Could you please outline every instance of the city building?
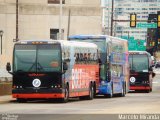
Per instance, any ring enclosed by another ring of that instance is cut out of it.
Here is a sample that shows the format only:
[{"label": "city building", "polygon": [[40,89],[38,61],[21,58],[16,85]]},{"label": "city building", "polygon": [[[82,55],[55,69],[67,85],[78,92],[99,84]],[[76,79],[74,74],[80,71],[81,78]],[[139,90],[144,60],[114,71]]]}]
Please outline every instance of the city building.
[{"label": "city building", "polygon": [[111,24],[111,14],[112,2],[114,1],[113,20],[119,20],[119,21],[113,21],[114,24],[113,29],[114,34],[113,35],[118,37],[125,36],[133,37],[136,39],[143,40],[147,40],[147,28],[143,27],[141,27],[131,28],[130,25],[129,21],[128,22],[124,22],[120,21],[120,20],[130,20],[130,14],[131,14],[135,13],[137,16],[137,20],[140,20],[144,22],[137,22],[137,24],[143,23],[148,20],[149,14],[157,14],[157,11],[160,11],[160,0],[102,0],[103,6],[103,27],[103,33],[106,34],[110,34]]},{"label": "city building", "polygon": [[[2,45],[2,50],[0,56],[0,69],[4,69],[7,62],[12,62],[12,52],[14,43],[16,40],[37,39],[59,39],[59,30],[61,30],[61,39],[67,39],[67,36],[77,34],[101,34],[102,20],[102,16],[101,1],[99,0],[64,0],[62,1],[62,5],[59,4],[61,0],[0,0],[0,31],[4,31],[1,37]],[[0,70],[0,74],[2,75],[1,72]]]}]

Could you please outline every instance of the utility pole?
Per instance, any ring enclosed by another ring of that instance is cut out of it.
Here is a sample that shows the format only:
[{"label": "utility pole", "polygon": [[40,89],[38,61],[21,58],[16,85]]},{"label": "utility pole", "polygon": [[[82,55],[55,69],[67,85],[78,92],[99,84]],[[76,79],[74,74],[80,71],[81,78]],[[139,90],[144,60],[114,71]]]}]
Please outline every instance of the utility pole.
[{"label": "utility pole", "polygon": [[2,42],[3,30],[0,30],[1,43],[1,56],[2,54],[2,49],[3,51],[2,46],[3,48]]},{"label": "utility pole", "polygon": [[62,27],[61,29],[62,21],[62,0],[60,0],[60,7],[59,20],[59,40],[63,39],[62,38]]},{"label": "utility pole", "polygon": [[110,32],[110,28],[109,30],[110,26],[110,18],[109,20],[110,14],[110,4],[109,6],[110,2],[109,1],[111,0],[108,0],[108,36]]},{"label": "utility pole", "polygon": [[128,30],[128,41],[130,39],[130,35]]},{"label": "utility pole", "polygon": [[19,7],[18,4],[19,4],[18,0],[16,0],[16,41],[20,40],[19,39],[18,30],[19,32],[18,27],[18,21],[19,17],[18,8]]},{"label": "utility pole", "polygon": [[112,0],[112,4],[111,17],[111,30],[110,34],[112,37],[113,31],[113,18],[114,6],[114,0]]},{"label": "utility pole", "polygon": [[68,21],[68,25],[67,36],[67,40],[69,38],[70,30],[70,21],[71,11],[69,7]]}]

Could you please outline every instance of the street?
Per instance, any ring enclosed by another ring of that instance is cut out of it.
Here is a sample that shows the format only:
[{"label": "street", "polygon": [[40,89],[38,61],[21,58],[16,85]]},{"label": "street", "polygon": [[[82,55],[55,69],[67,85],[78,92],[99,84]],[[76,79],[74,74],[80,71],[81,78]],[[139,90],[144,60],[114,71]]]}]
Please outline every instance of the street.
[{"label": "street", "polygon": [[93,100],[85,100],[81,101],[78,99],[72,99],[67,103],[60,103],[56,101],[55,102],[51,102],[47,100],[30,101],[26,103],[19,103],[15,101],[16,100],[11,98],[11,99],[5,102],[0,103],[0,113],[22,114],[73,114],[132,114],[147,114],[160,113],[160,106],[159,108],[160,100],[160,75],[156,75],[156,76],[153,81],[153,92],[149,93],[142,93],[144,92],[138,93],[132,92],[127,94],[126,97],[122,97],[106,98],[102,96],[99,96]]},{"label": "street", "polygon": [[[147,116],[142,116],[147,114],[151,114],[152,119],[160,119],[160,116],[152,116],[160,113],[160,106],[159,108],[160,100],[160,78],[159,69],[154,69],[155,73],[157,74],[153,81],[153,91],[150,93],[142,93],[144,92],[137,93],[133,91],[127,94],[126,97],[122,97],[106,98],[103,96],[99,96],[97,97],[93,100],[81,100],[81,101],[77,98],[73,98],[67,103],[61,103],[57,101],[40,100],[30,101],[26,103],[19,103],[14,99],[10,97],[12,96],[1,96],[0,99],[1,99],[0,104],[0,118],[3,120],[7,119],[24,120],[45,120],[43,119],[49,120],[53,120],[53,118],[57,120],[94,120],[107,118],[111,120],[127,119],[141,119]],[[123,119],[121,115],[125,115],[128,114],[133,116],[128,116],[124,118]],[[2,103],[2,99],[4,99],[3,101]]]}]

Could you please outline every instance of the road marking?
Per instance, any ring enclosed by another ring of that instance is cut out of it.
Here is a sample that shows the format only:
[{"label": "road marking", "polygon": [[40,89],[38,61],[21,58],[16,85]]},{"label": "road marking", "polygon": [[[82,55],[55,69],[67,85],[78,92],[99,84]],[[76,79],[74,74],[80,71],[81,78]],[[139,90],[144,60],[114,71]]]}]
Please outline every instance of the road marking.
[{"label": "road marking", "polygon": [[151,82],[155,84],[159,82]]}]

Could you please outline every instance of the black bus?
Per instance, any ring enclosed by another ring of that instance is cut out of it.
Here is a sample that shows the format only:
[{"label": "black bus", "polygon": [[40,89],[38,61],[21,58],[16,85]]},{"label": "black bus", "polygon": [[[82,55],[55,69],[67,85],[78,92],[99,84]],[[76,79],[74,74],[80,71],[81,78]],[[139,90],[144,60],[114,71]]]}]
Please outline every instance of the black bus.
[{"label": "black bus", "polygon": [[152,67],[152,61],[151,56],[148,52],[144,51],[129,51],[129,55],[130,71],[130,90],[142,91],[151,92],[152,90],[152,80],[155,75],[153,72]]}]

